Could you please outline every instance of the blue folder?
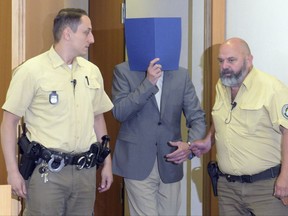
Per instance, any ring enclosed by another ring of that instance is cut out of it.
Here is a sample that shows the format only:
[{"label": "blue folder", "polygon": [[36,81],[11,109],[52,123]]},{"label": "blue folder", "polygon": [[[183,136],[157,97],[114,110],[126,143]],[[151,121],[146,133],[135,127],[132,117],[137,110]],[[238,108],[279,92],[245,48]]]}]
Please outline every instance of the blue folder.
[{"label": "blue folder", "polygon": [[181,18],[179,17],[167,18],[129,18],[125,20],[125,37],[129,64],[130,70],[135,71],[146,71],[151,60],[157,57],[161,59],[158,63],[162,65],[162,70],[176,70],[179,68],[179,64],[181,45]]}]

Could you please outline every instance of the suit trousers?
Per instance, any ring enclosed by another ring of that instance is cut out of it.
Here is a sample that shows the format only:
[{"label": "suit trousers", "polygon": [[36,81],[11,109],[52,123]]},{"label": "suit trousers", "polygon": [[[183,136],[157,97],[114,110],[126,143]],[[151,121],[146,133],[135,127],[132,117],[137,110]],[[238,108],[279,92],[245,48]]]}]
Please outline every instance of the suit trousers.
[{"label": "suit trousers", "polygon": [[288,207],[284,206],[281,200],[278,199],[273,196],[274,190],[274,186],[276,178],[272,178],[267,180],[262,180],[256,181],[252,183],[228,182],[224,176],[220,176],[218,182],[218,193],[219,215],[223,216],[242,215],[248,216],[252,215],[261,216],[281,216],[288,215]]},{"label": "suit trousers", "polygon": [[124,178],[126,191],[128,195],[128,199],[130,215],[133,216],[145,215],[150,216],[164,215],[169,216],[176,216],[180,208],[181,202],[180,192],[181,188],[180,181],[173,183],[166,184],[161,181],[159,174],[157,160],[156,160],[153,168],[150,174],[146,179],[142,180],[135,180]]},{"label": "suit trousers", "polygon": [[25,201],[25,206],[24,215],[34,216],[49,216],[53,215],[62,216],[71,216],[75,215],[88,216],[94,215],[94,207],[96,187],[96,167],[86,169],[78,170],[75,165],[67,165],[59,172],[50,172],[47,176],[48,180],[45,184],[43,175],[38,172],[39,165],[34,171],[30,179],[26,183],[28,191],[28,197]]}]

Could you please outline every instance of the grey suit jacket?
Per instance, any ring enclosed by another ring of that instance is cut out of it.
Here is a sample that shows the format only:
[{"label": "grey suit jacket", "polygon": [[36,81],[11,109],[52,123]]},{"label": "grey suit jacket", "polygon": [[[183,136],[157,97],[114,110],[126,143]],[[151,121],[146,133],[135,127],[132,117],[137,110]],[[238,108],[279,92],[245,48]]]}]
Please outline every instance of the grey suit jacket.
[{"label": "grey suit jacket", "polygon": [[118,136],[116,142],[115,150],[113,154],[113,173],[130,179],[141,180],[145,179],[150,174],[157,156],[159,172],[161,179],[164,183],[171,183],[181,180],[183,176],[183,164],[178,165],[165,161],[165,155],[172,152],[176,149],[168,144],[169,141],[177,141],[182,140],[181,135],[181,116],[183,112],[186,119],[186,124],[189,129],[188,136],[189,141],[203,138],[206,132],[205,115],[201,107],[191,80],[187,70],[181,67],[176,71],[164,71],[160,113],[154,95],[158,92],[158,88],[151,83],[146,77],[146,72],[130,71],[128,63],[124,62],[116,66],[114,70],[114,74],[112,92],[114,107],[112,111],[114,116],[121,124]]}]

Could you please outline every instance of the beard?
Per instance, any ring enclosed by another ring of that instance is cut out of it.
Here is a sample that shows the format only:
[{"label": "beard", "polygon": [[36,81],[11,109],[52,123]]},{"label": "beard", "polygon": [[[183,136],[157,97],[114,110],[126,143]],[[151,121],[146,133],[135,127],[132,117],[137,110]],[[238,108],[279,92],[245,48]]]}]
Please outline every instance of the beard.
[{"label": "beard", "polygon": [[221,70],[220,74],[220,78],[223,85],[229,87],[233,87],[240,86],[244,80],[244,79],[248,72],[248,70],[246,67],[246,62],[244,62],[243,65],[239,71],[234,71],[230,69],[225,69]]}]

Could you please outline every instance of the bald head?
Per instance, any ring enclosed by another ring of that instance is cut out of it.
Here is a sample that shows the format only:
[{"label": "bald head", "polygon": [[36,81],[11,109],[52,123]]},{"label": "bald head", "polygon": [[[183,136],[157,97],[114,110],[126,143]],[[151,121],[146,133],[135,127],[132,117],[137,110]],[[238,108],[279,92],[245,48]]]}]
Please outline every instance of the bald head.
[{"label": "bald head", "polygon": [[251,52],[249,47],[247,43],[247,42],[240,38],[231,38],[227,40],[220,46],[220,49],[227,48],[234,50],[240,53],[244,56],[248,56],[251,55]]}]

